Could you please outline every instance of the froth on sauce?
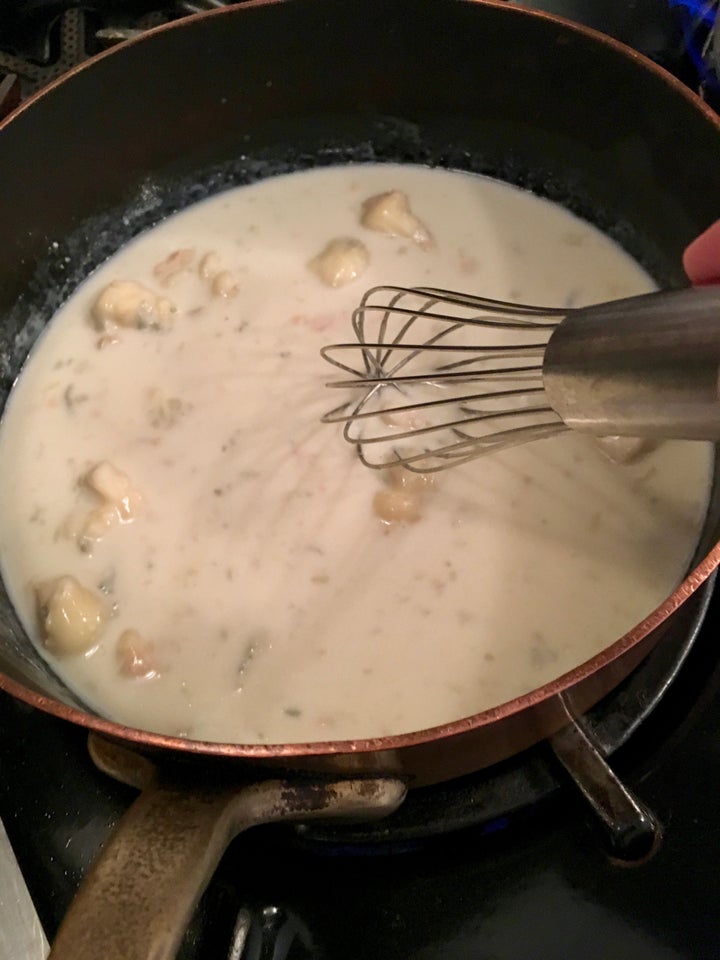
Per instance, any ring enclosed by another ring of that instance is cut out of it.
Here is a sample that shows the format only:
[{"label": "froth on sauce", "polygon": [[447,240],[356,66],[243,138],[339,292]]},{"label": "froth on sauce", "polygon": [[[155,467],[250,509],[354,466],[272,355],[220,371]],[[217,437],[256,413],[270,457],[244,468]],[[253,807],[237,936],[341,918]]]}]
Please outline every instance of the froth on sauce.
[{"label": "froth on sauce", "polygon": [[[608,239],[561,208],[515,188],[477,176],[406,166],[372,165],[313,170],[232,190],[176,215],[130,244],[94,273],[59,312],[37,345],[11,397],[0,431],[0,545],[3,575],[27,631],[64,679],[102,714],[137,727],[200,739],[233,742],[291,742],[380,736],[420,729],[467,716],[528,692],[593,656],[647,615],[681,580],[697,542],[708,498],[712,450],[703,443],[664,443],[632,465],[614,465],[586,438],[570,435],[511,450],[443,474],[422,496],[414,522],[389,522],[373,507],[385,481],[357,461],[354,450],[319,419],[336,398],[322,386],[330,374],[318,348],[350,337],[349,316],[365,288],[381,283],[422,284],[466,290],[505,300],[574,306],[649,291],[653,284],[640,267]],[[70,576],[104,603],[98,638],[83,652],[46,649],[36,598],[37,585]],[[166,323],[98,327],[96,298],[112,281],[135,282],[171,304]],[[360,223],[365,199],[392,189],[401,190],[432,243],[380,232]],[[361,243],[358,275],[331,287],[314,259],[337,237]],[[97,464],[106,469],[105,485],[88,480]]]}]

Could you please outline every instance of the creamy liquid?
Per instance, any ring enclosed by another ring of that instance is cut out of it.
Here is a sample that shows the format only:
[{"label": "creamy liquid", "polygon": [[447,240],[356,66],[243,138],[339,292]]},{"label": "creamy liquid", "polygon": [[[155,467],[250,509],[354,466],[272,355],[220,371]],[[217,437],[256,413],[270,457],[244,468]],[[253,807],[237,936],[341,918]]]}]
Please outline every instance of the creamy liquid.
[{"label": "creamy liquid", "polygon": [[[681,580],[697,541],[707,502],[712,450],[703,443],[665,443],[633,465],[614,465],[586,438],[572,434],[508,451],[439,475],[415,523],[387,525],[372,510],[383,477],[363,467],[336,427],[320,424],[320,416],[339,400],[322,385],[334,374],[318,353],[325,343],[351,339],[349,315],[365,288],[379,283],[428,284],[522,302],[578,305],[649,291],[653,284],[637,265],[606,237],[557,206],[485,178],[414,167],[373,165],[306,171],[230,191],[175,216],[124,248],[85,283],[53,320],[16,386],[0,432],[0,546],[4,576],[26,628],[42,650],[33,584],[69,573],[115,607],[98,644],[83,654],[46,657],[97,711],[126,724],[203,740],[283,742],[369,737],[420,729],[479,712],[534,689],[590,658],[646,616]],[[170,332],[124,328],[103,350],[89,317],[97,294],[112,280],[134,280],[174,301],[178,311]],[[67,522],[98,504],[78,480],[98,461],[110,461],[143,497],[132,523],[116,524],[88,554],[78,549]],[[366,196],[401,188],[435,240],[431,250],[361,227],[358,213]],[[360,278],[337,290],[324,286],[306,264],[334,237],[356,237],[370,251],[369,267]],[[122,676],[116,643],[131,628],[150,646],[151,678]],[[238,288],[232,296],[215,295],[196,265],[211,250]],[[192,249],[194,262],[163,287],[152,268],[177,249]]]}]

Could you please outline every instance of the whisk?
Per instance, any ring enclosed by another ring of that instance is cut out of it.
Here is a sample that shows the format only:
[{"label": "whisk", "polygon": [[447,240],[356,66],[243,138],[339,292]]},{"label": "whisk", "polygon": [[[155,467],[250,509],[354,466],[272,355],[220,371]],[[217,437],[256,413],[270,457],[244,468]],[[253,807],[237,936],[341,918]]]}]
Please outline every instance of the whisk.
[{"label": "whisk", "polygon": [[351,391],[349,398],[322,418],[326,423],[344,423],[343,433],[367,466],[377,468],[399,465],[423,473],[441,470],[508,447],[574,430],[600,437],[613,436],[659,439],[720,440],[720,287],[648,294],[578,309],[564,309],[519,305],[431,287],[376,286],[367,292],[351,318],[356,341],[325,346],[321,352],[325,359],[351,377],[329,382],[330,387]]}]

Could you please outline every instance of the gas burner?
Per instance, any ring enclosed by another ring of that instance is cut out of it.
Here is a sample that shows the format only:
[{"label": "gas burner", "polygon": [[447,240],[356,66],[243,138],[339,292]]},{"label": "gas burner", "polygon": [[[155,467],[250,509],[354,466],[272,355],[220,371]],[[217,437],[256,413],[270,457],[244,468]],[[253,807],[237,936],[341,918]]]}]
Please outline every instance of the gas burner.
[{"label": "gas burner", "polygon": [[[80,7],[79,0],[20,0],[13,4],[0,2],[0,119],[16,107],[20,96],[27,97],[93,55],[161,24],[196,13],[238,3],[245,0],[110,0],[106,3],[91,0]],[[555,13],[604,31],[678,73],[681,58],[688,52],[694,66],[700,69],[699,82],[705,82],[702,60],[705,53],[716,58],[714,47],[708,46],[708,51],[696,49],[714,20],[716,3],[705,3],[699,14],[695,0],[673,0],[667,5],[656,0],[637,0],[630,6],[607,3],[588,4],[577,0],[506,0],[510,3]]]},{"label": "gas burner", "polygon": [[[45,86],[85,60],[116,42],[127,39],[133,31],[138,32],[164,22],[166,18],[160,13],[150,13],[135,21],[132,30],[121,20],[115,25],[99,26],[93,14],[78,8],[63,11],[27,34],[28,23],[20,19],[15,30],[6,34],[5,49],[0,52],[0,71],[19,80],[22,96],[26,97]],[[0,99],[0,109],[6,112],[7,101]]]},{"label": "gas burner", "polygon": [[87,4],[80,8],[74,1],[24,0],[10,9],[0,8],[0,118],[8,114],[24,98],[42,88],[82,62],[110,47],[135,37],[151,28],[198,12],[228,5],[224,0],[169,0],[164,4],[159,0],[131,0],[106,4]]},{"label": "gas burner", "polygon": [[18,106],[21,100],[21,86],[19,78],[16,74],[10,74],[4,75],[0,74],[0,120]]}]

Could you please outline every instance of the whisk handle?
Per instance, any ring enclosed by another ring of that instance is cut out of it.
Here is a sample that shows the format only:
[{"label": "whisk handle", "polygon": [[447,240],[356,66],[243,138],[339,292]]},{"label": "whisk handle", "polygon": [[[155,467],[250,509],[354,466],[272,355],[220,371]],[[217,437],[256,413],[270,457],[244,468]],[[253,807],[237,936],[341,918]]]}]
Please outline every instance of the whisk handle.
[{"label": "whisk handle", "polygon": [[543,380],[548,402],[570,428],[598,436],[618,435],[658,439],[677,438],[720,441],[720,286],[643,295],[573,311],[559,324],[548,342],[543,363]]}]

